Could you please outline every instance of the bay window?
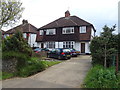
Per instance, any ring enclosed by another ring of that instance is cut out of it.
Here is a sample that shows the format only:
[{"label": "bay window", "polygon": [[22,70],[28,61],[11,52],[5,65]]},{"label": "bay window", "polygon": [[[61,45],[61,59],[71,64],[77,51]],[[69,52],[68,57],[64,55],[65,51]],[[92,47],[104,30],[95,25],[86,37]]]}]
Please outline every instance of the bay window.
[{"label": "bay window", "polygon": [[46,42],[46,48],[55,48],[55,42]]},{"label": "bay window", "polygon": [[64,41],[63,44],[63,48],[74,48],[74,42],[72,41]]}]

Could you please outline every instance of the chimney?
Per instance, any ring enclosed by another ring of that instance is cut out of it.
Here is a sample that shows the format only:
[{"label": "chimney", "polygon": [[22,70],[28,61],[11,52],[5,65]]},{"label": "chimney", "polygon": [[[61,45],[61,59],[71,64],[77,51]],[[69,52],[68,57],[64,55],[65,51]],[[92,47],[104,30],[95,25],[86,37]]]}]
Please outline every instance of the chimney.
[{"label": "chimney", "polygon": [[22,24],[24,24],[28,23],[28,21],[24,19],[22,20]]},{"label": "chimney", "polygon": [[67,10],[65,13],[65,17],[69,17],[70,16],[70,12]]}]

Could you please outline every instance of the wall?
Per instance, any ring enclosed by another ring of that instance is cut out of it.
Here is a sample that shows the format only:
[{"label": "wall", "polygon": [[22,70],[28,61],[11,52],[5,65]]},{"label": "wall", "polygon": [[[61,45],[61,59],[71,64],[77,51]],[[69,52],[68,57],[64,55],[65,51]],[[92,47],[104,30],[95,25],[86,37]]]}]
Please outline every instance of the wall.
[{"label": "wall", "polygon": [[75,42],[75,47],[74,48],[79,51],[80,51],[80,42]]},{"label": "wall", "polygon": [[2,60],[2,71],[5,72],[10,72],[11,73],[16,72],[17,60],[15,59],[10,59],[8,60]]}]

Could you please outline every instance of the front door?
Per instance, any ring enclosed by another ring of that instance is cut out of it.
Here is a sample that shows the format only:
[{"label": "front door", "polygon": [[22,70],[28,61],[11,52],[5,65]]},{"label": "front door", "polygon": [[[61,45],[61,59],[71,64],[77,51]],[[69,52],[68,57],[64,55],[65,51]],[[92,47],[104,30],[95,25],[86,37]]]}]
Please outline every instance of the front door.
[{"label": "front door", "polygon": [[85,43],[81,43],[81,53],[85,53]]},{"label": "front door", "polygon": [[44,43],[41,43],[41,48],[44,48]]}]

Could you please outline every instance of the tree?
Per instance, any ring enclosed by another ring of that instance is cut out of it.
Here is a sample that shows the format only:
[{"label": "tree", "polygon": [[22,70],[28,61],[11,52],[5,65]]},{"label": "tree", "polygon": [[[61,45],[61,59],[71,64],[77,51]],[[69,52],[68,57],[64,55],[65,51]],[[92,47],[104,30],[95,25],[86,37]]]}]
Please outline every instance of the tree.
[{"label": "tree", "polygon": [[118,48],[118,35],[114,35],[112,32],[114,31],[116,26],[115,25],[111,28],[109,28],[106,24],[103,29],[103,31],[99,37],[94,37],[91,43],[90,47],[92,58],[93,64],[101,64],[105,66],[103,67],[108,67],[112,65],[113,63],[113,55],[114,57],[117,52]]},{"label": "tree", "polygon": [[20,1],[16,0],[0,0],[0,10],[1,14],[0,21],[0,29],[3,27],[14,24],[21,18],[22,12],[24,9],[25,8],[21,7],[22,3]]}]

